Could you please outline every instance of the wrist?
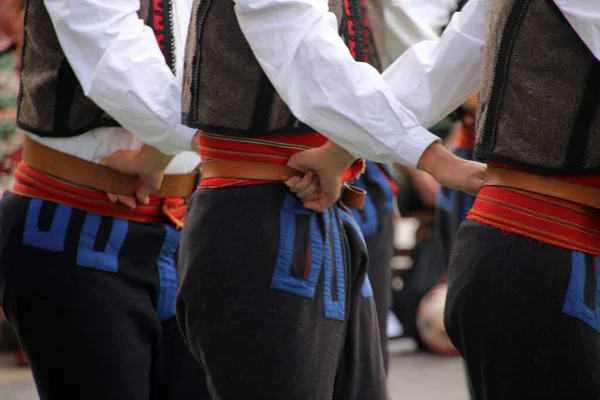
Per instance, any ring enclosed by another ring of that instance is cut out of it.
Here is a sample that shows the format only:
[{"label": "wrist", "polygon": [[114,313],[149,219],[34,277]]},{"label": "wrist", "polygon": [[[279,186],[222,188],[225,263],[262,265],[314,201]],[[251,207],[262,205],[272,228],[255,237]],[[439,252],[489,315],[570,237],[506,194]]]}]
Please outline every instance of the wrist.
[{"label": "wrist", "polygon": [[350,167],[356,159],[352,154],[332,141],[329,141],[323,146],[327,153],[328,153],[328,157],[336,167],[337,169],[344,171]]},{"label": "wrist", "polygon": [[433,142],[425,151],[418,162],[417,169],[428,173],[432,176],[439,182],[444,180],[445,176],[452,173],[454,167],[462,160],[454,155],[449,151],[439,142]]}]

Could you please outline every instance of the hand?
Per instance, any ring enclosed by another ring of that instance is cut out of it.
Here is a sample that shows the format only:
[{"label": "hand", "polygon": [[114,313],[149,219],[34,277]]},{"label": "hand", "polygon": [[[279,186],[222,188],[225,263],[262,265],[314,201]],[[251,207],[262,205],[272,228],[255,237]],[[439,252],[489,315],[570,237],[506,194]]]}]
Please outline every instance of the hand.
[{"label": "hand", "polygon": [[194,152],[199,153],[200,149],[200,137],[202,133],[201,129],[200,131],[199,129],[194,136],[191,143],[191,147]]},{"label": "hand", "polygon": [[454,155],[444,148],[442,144],[435,142],[423,153],[417,168],[430,174],[442,185],[453,189],[457,189],[475,196],[483,184],[487,169],[487,165],[481,163],[462,159]]},{"label": "hand", "polygon": [[102,160],[101,164],[130,175],[137,175],[141,182],[140,187],[136,190],[135,197],[131,196],[111,194],[107,194],[111,202],[115,203],[119,202],[132,209],[136,207],[138,202],[141,204],[148,204],[150,193],[157,190],[161,187],[164,171],[173,157],[164,154],[154,147],[144,145],[140,151],[128,151],[130,150],[119,151],[106,159]]},{"label": "hand", "polygon": [[[327,208],[339,199],[342,186],[342,177],[344,173],[351,165],[355,159],[352,155],[342,148],[330,141],[321,147],[301,152],[294,155],[289,159],[287,165],[302,171],[310,171],[315,175],[312,176],[307,174],[302,178],[294,177],[284,183],[289,186],[291,190],[298,194],[305,207],[319,212],[323,212]],[[318,182],[313,181],[314,176],[318,177]]]}]

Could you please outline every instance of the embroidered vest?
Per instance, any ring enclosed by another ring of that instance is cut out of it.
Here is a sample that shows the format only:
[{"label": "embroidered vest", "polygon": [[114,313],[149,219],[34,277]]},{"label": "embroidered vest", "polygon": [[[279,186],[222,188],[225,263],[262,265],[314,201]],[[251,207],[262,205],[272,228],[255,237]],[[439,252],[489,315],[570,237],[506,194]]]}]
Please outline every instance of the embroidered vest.
[{"label": "embroidered vest", "polygon": [[[299,122],[275,90],[256,59],[239,26],[232,1],[201,0],[196,2],[192,15],[186,51],[182,106],[183,123],[191,127],[209,132],[241,136],[258,136],[307,133],[315,130]],[[329,7],[338,19],[340,34],[357,60],[368,61],[373,65],[379,66],[373,42],[370,38],[370,33],[364,0],[329,0]]]},{"label": "embroidered vest", "polygon": [[[21,86],[18,101],[18,125],[25,130],[43,137],[73,137],[99,127],[120,126],[113,119],[85,95],[59,43],[50,17],[42,0],[27,0],[25,6],[25,28],[21,72]],[[153,29],[168,64],[174,72],[175,59],[171,0],[140,0],[141,5],[138,14],[145,24]]]},{"label": "embroidered vest", "polygon": [[600,63],[582,41],[552,0],[490,0],[488,27],[484,56],[484,76],[480,92],[475,158],[482,161],[496,161],[542,173],[600,173]]}]

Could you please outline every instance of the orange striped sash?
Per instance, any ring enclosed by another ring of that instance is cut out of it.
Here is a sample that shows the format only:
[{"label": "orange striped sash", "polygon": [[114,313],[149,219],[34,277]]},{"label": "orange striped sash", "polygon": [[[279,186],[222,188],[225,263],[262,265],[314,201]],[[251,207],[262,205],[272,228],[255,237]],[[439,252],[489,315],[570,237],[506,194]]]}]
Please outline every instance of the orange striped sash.
[{"label": "orange striped sash", "polygon": [[133,211],[124,205],[111,203],[106,194],[101,192],[84,188],[70,184],[34,170],[22,162],[18,165],[15,175],[15,183],[11,191],[19,195],[32,198],[37,198],[67,205],[72,207],[104,216],[145,223],[156,222],[170,222],[180,229],[183,225],[186,209],[185,199],[163,199],[151,198],[148,205],[138,205]]},{"label": "orange striped sash", "polygon": [[[324,145],[327,141],[326,137],[318,133],[253,137],[240,137],[203,132],[200,139],[200,148],[199,153],[203,161],[216,160],[247,161],[285,165],[290,157],[299,152]],[[274,183],[270,181],[224,178],[211,178],[209,179],[201,179],[199,187],[203,189]],[[365,167],[364,160],[358,159],[344,175],[345,181],[356,177],[362,173]]]},{"label": "orange striped sash", "polygon": [[584,253],[600,256],[600,210],[595,209],[559,199],[520,190],[489,186],[481,189],[471,209],[468,214],[467,218],[510,232],[518,234],[546,243]]}]

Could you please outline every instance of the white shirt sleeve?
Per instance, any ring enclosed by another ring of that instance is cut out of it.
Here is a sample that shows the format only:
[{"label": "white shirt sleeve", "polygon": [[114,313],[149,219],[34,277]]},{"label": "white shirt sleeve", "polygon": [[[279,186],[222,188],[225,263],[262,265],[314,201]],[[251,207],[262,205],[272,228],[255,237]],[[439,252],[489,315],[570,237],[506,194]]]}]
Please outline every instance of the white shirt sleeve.
[{"label": "white shirt sleeve", "polygon": [[437,33],[439,34],[444,26],[448,23],[452,14],[457,8],[458,4],[458,0],[393,0],[392,3],[398,7],[403,9],[414,19],[425,24]]},{"label": "white shirt sleeve", "polygon": [[421,125],[430,127],[449,114],[475,92],[481,81],[482,69],[482,52],[485,39],[488,0],[470,0],[461,11],[454,14],[448,26],[439,40],[422,42],[414,45],[384,71],[383,76],[392,88],[397,99],[405,106],[412,111]]},{"label": "white shirt sleeve", "polygon": [[600,3],[596,0],[553,0],[582,40],[598,60],[600,60]]},{"label": "white shirt sleeve", "polygon": [[196,131],[180,124],[181,98],[181,86],[166,64],[152,30],[143,24],[137,14],[140,4],[139,0],[44,0],[62,48],[86,95],[136,137],[168,154],[175,154],[184,150],[191,150],[191,142]]},{"label": "white shirt sleeve", "polygon": [[439,138],[423,128],[412,113],[397,100],[389,86],[375,69],[364,63],[355,62],[345,44],[338,34],[337,20],[333,13],[328,12],[328,0],[234,0],[239,24],[255,55],[274,86],[296,117],[343,147],[354,155],[385,163],[396,162],[415,167],[426,148]]}]

